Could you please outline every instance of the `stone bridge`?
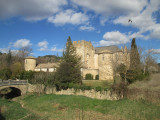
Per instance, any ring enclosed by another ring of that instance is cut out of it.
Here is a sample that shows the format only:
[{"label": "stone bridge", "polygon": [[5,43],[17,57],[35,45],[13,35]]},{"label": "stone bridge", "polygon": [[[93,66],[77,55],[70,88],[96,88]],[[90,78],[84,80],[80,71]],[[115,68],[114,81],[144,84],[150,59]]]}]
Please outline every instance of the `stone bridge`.
[{"label": "stone bridge", "polygon": [[15,88],[20,90],[22,96],[24,94],[28,91],[28,80],[2,80],[4,81],[0,80],[0,91],[5,88]]}]

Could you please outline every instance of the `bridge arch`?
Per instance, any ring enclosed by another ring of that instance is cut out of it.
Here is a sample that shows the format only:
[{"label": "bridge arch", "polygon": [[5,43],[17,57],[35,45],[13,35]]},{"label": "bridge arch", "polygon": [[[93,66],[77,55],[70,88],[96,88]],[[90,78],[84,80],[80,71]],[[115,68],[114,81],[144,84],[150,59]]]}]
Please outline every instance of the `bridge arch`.
[{"label": "bridge arch", "polygon": [[21,90],[19,88],[13,87],[8,87],[10,86],[6,87],[0,90],[0,91],[3,91],[3,93],[1,92],[1,96],[5,97],[7,99],[11,99],[16,97],[21,96]]},{"label": "bridge arch", "polygon": [[17,90],[18,91],[19,90],[21,94],[21,95],[26,94],[26,93],[28,90],[28,85],[10,85],[8,86],[2,86],[0,87],[0,91],[3,89],[7,88],[11,88],[13,90]]},{"label": "bridge arch", "polygon": [[[20,94],[21,92],[21,95],[25,94],[28,90],[28,80],[17,80],[19,81],[15,80],[1,80],[0,83],[0,92],[1,90],[1,89],[8,88],[10,88],[14,90],[15,91],[16,91]],[[19,89],[19,92],[18,91]]]}]

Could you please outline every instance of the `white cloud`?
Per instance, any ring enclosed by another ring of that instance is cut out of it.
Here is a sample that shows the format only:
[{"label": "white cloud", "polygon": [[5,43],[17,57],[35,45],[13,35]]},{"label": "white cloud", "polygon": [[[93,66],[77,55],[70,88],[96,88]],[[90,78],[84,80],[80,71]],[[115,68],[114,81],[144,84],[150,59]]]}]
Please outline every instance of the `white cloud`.
[{"label": "white cloud", "polygon": [[41,48],[38,50],[43,51],[47,51],[48,49],[48,42],[46,41],[42,41],[38,43],[38,46]]},{"label": "white cloud", "polygon": [[71,24],[76,25],[89,23],[88,22],[89,19],[88,16],[80,12],[78,12],[78,13],[70,9],[67,10],[59,13],[54,16],[48,18],[48,21],[57,25]]},{"label": "white cloud", "polygon": [[130,41],[129,40],[129,39],[125,34],[118,32],[120,31],[114,31],[112,32],[107,32],[103,35],[103,39],[105,40],[102,40],[98,43],[102,46],[107,46],[112,45],[125,44]]},{"label": "white cloud", "polygon": [[78,29],[83,30],[90,31],[94,31],[96,29],[92,26],[87,26],[83,25],[85,26],[80,26],[80,28]]},{"label": "white cloud", "polygon": [[105,26],[105,24],[108,20],[108,17],[104,16],[101,16],[100,19],[100,24],[103,26]]},{"label": "white cloud", "polygon": [[69,4],[67,2],[67,0],[0,0],[0,18],[7,18],[16,16],[20,16],[24,18],[26,20],[30,21],[34,21],[41,20],[47,18],[57,12],[61,10],[61,6]]},{"label": "white cloud", "polygon": [[56,52],[62,52],[64,50],[62,49],[57,49],[55,45],[52,49],[51,47],[51,51]]},{"label": "white cloud", "polygon": [[42,41],[38,43],[38,46],[41,48],[38,50],[43,51],[47,51],[58,52],[62,52],[64,50],[62,49],[57,49],[56,45],[52,45],[54,46],[52,48],[48,48],[48,42],[46,41]]},{"label": "white cloud", "polygon": [[0,52],[4,53],[8,53],[9,49],[7,48],[0,48]]},{"label": "white cloud", "polygon": [[17,40],[13,45],[15,48],[19,48],[28,47],[32,45],[30,42],[30,40],[26,39],[19,39],[21,40]]},{"label": "white cloud", "polygon": [[95,11],[97,13],[104,14],[102,15],[110,16],[125,15],[131,13],[131,12],[136,14],[136,13],[140,12],[147,3],[147,0],[99,0],[101,1],[95,0],[71,0],[73,3],[83,7],[89,10]]},{"label": "white cloud", "polygon": [[[80,0],[71,0],[73,3],[86,9],[89,10],[93,11],[99,15],[100,15],[100,24],[104,26],[106,22],[112,22],[115,24],[120,24],[124,26],[131,26],[138,29],[139,30],[129,37],[135,36],[134,37],[146,39],[152,39],[152,38],[156,39],[160,39],[160,24],[158,20],[157,22],[157,17],[154,12],[158,12],[159,15],[160,11],[160,0],[99,0],[101,1],[93,0],[84,0],[86,1]],[[128,22],[128,21],[130,19],[134,22]]]},{"label": "white cloud", "polygon": [[[158,22],[157,24],[156,18],[157,17],[153,16],[153,14],[154,12],[159,11],[160,1],[158,0],[150,0],[150,3],[147,4],[146,8],[142,11],[136,14],[134,14],[130,13],[130,14],[125,16],[121,16],[113,21],[115,22],[113,23],[117,24],[121,24],[127,26],[131,26],[139,29],[138,35],[137,33],[134,33],[132,34],[136,36],[134,37],[143,37],[145,39],[155,38],[160,39],[160,34],[159,36],[160,30],[160,25]],[[148,36],[144,36],[143,34],[147,33],[145,32],[148,32]],[[128,22],[129,19],[133,20],[132,21],[132,23]]]},{"label": "white cloud", "polygon": [[148,51],[154,54],[160,54],[160,49],[151,49]]}]

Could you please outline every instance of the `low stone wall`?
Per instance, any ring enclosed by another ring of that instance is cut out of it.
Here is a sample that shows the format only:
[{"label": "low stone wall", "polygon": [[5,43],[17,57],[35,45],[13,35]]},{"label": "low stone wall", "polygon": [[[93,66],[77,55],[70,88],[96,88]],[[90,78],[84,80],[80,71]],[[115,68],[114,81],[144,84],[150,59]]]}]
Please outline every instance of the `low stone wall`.
[{"label": "low stone wall", "polygon": [[108,100],[118,100],[123,98],[123,96],[117,95],[118,94],[112,92],[108,90],[109,91],[97,91],[93,89],[91,90],[76,90],[72,88],[70,88],[66,90],[57,91],[55,87],[46,87],[43,85],[33,85],[29,84],[28,88],[28,92],[34,92],[41,93],[50,94],[65,95],[78,95],[85,96],[91,98],[97,99]]}]

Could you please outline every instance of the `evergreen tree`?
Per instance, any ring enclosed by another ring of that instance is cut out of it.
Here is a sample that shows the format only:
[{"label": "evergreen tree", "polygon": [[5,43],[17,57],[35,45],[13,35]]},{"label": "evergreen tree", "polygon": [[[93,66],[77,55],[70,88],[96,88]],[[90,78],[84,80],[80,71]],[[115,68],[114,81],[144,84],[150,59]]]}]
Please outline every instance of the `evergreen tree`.
[{"label": "evergreen tree", "polygon": [[11,50],[9,50],[9,52],[6,58],[7,65],[7,69],[8,67],[10,69],[12,62],[12,57]]},{"label": "evergreen tree", "polygon": [[133,70],[141,68],[140,67],[140,57],[137,47],[136,42],[134,37],[132,40],[131,48],[130,57],[130,69]]},{"label": "evergreen tree", "polygon": [[60,66],[57,71],[57,76],[59,87],[64,88],[68,87],[68,84],[71,83],[76,83],[80,84],[82,83],[81,70],[80,72],[81,64],[81,58],[76,54],[76,50],[72,43],[72,41],[70,37],[70,35],[67,40],[65,51],[63,51],[63,59],[60,65]]},{"label": "evergreen tree", "polygon": [[132,83],[138,80],[143,80],[144,76],[142,71],[140,67],[140,57],[137,47],[136,42],[134,37],[132,40],[130,55],[130,68],[128,71],[127,69],[126,78],[128,82],[128,83]]}]

